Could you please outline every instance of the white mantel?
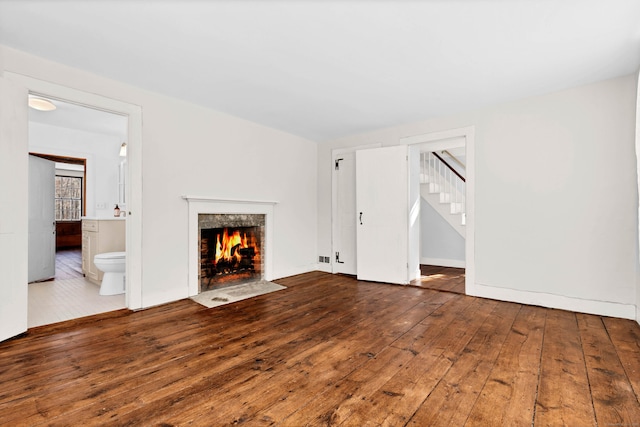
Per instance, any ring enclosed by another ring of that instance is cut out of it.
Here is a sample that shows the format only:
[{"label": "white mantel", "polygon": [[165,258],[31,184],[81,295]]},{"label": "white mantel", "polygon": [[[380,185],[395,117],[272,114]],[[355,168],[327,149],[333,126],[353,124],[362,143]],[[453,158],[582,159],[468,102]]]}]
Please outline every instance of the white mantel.
[{"label": "white mantel", "polygon": [[264,245],[265,249],[264,264],[264,280],[271,280],[272,269],[273,239],[273,221],[274,207],[278,202],[272,201],[234,199],[223,199],[205,196],[196,196],[186,195],[181,197],[188,202],[188,234],[189,296],[197,295],[199,291],[199,282],[198,277],[200,268],[199,263],[199,258],[198,214],[265,214],[265,234]]},{"label": "white mantel", "polygon": [[244,199],[224,199],[205,196],[184,195],[181,197],[189,202],[199,202],[231,204],[245,204],[268,205],[274,205],[278,203],[277,201],[248,200]]}]

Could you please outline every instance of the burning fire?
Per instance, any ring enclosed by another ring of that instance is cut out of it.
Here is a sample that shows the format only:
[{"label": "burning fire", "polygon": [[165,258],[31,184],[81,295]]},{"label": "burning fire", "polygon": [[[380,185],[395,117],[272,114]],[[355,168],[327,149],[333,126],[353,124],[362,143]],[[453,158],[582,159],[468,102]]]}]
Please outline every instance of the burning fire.
[{"label": "burning fire", "polygon": [[221,260],[229,262],[235,261],[238,262],[242,259],[239,249],[248,248],[246,233],[241,236],[240,231],[236,230],[229,236],[227,228],[225,228],[222,235],[222,242],[220,239],[220,234],[217,235],[216,250],[214,265],[216,264]]}]

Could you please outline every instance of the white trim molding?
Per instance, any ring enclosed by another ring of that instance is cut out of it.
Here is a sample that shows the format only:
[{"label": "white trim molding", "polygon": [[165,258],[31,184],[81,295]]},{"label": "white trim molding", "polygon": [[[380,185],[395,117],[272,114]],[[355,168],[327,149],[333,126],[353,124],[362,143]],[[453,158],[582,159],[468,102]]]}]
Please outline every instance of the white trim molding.
[{"label": "white trim molding", "polygon": [[[638,72],[636,80],[636,93],[635,142],[635,148],[637,176],[637,186],[636,191],[640,191],[640,72]],[[640,281],[638,277],[640,271],[636,271],[636,322],[640,325]],[[636,233],[636,257],[640,257],[640,251],[638,251],[640,239],[640,203],[638,203],[638,219]],[[640,259],[636,259],[636,266],[637,264]]]},{"label": "white trim molding", "polygon": [[467,141],[467,136],[475,133],[475,126],[467,126],[467,127],[451,129],[442,131],[403,137],[400,138],[400,144],[411,145],[426,143],[437,143],[437,144],[429,147],[432,151],[463,146]]},{"label": "white trim molding", "polygon": [[196,202],[210,202],[227,204],[245,204],[274,205],[278,203],[277,201],[248,200],[242,199],[223,199],[210,197],[206,196],[201,196],[185,195],[181,197],[189,202],[195,201]]},{"label": "white trim molding", "polygon": [[203,196],[182,196],[188,203],[188,296],[198,295],[199,289],[199,263],[198,214],[265,214],[265,235],[264,280],[272,280],[273,238],[273,220],[275,201],[246,200],[236,199],[221,199]]},{"label": "white trim molding", "polygon": [[142,156],[143,148],[142,125],[142,107],[123,101],[38,79],[25,75],[4,70],[5,77],[26,87],[30,93],[42,95],[49,98],[62,100],[83,106],[126,116],[128,117],[127,161],[128,173],[128,185],[125,187],[128,213],[126,221],[126,291],[125,298],[127,307],[133,310],[143,308],[143,291],[142,248],[143,207],[142,180]]},{"label": "white trim molding", "polygon": [[400,144],[414,145],[419,145],[426,151],[434,151],[454,147],[462,146],[463,140],[466,151],[466,157],[467,161],[466,168],[466,201],[465,250],[465,292],[469,295],[477,295],[475,280],[475,126],[471,125],[466,127],[458,128],[412,136],[402,137],[399,141]]},{"label": "white trim molding", "polygon": [[474,296],[498,300],[565,310],[576,312],[629,319],[634,320],[636,313],[636,305],[583,299],[539,292],[525,291],[484,285],[476,283],[471,293],[468,289],[466,294]]}]

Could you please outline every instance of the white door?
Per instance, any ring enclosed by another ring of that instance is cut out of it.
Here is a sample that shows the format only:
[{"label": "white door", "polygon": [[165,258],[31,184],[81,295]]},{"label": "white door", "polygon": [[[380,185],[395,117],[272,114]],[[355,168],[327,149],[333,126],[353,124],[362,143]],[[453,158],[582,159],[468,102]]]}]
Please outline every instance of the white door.
[{"label": "white door", "polygon": [[408,266],[409,259],[408,248],[408,164],[407,147],[403,145],[358,151],[356,153],[357,233],[357,279],[400,284],[409,283]]},{"label": "white door", "polygon": [[333,257],[333,273],[357,274],[356,255],[356,196],[355,187],[356,183],[355,170],[355,153],[351,152],[338,155],[334,158],[334,172],[336,199],[336,224],[334,229],[333,244],[334,252]]},{"label": "white door", "polygon": [[29,283],[51,279],[55,276],[55,239],[56,235],[55,206],[55,162],[30,155],[29,160],[29,214],[28,279]]},{"label": "white door", "polygon": [[0,232],[0,341],[27,331],[27,261],[28,223],[27,219],[28,189],[28,134],[27,89],[0,77]]}]

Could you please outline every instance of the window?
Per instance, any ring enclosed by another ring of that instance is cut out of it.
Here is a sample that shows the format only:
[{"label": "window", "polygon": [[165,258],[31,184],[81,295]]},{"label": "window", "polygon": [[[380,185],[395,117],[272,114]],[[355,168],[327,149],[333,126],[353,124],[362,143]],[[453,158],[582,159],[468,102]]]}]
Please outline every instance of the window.
[{"label": "window", "polygon": [[55,217],[56,221],[79,221],[82,214],[82,196],[83,178],[70,176],[55,176]]}]

